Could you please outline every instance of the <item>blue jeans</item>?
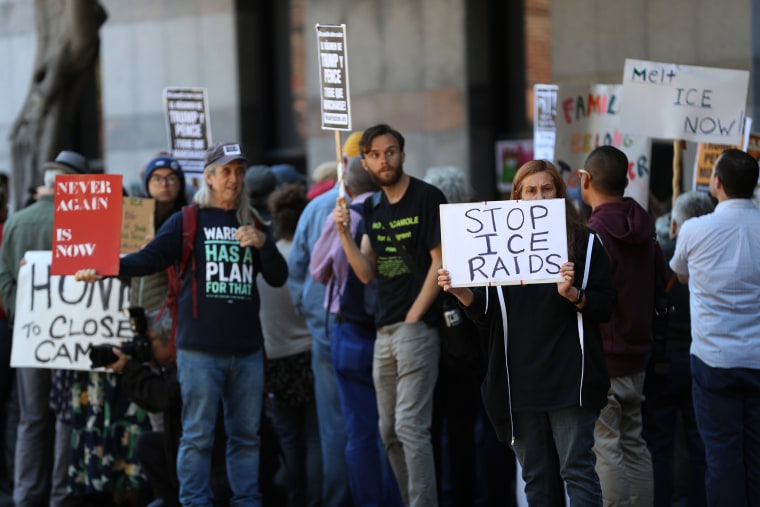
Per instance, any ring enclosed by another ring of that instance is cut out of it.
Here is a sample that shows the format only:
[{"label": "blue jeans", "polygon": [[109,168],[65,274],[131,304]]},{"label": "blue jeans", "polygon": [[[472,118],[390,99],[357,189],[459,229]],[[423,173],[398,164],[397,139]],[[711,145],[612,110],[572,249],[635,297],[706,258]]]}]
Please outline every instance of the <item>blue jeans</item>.
[{"label": "blue jeans", "polygon": [[380,434],[399,486],[402,497],[409,507],[438,507],[434,457],[431,436],[433,393],[437,377],[440,348],[438,333],[436,329],[422,322],[407,323],[403,322],[388,325],[378,329],[373,358],[373,377],[378,403]]},{"label": "blue jeans", "polygon": [[180,500],[183,505],[212,505],[212,493],[209,485],[211,473],[211,457],[219,403],[223,403],[225,428],[227,433],[226,457],[227,475],[233,495],[231,506],[261,506],[261,497],[259,486],[259,426],[263,393],[263,364],[261,351],[245,356],[215,356],[197,351],[177,350],[177,367],[183,403],[182,414],[182,434],[177,460],[177,472],[180,485]]},{"label": "blue jeans", "polygon": [[314,401],[293,408],[272,398],[272,423],[279,439],[286,467],[286,483],[288,491],[288,505],[315,507],[321,505],[322,467],[322,459],[316,408]]},{"label": "blue jeans", "polygon": [[332,356],[348,440],[345,452],[350,484],[354,505],[358,507],[379,506],[403,506],[398,487],[387,457],[382,447],[378,427],[378,414],[376,394],[372,378],[373,352],[376,332],[374,326],[368,326],[346,322],[336,322],[333,328]]},{"label": "blue jeans", "polygon": [[525,491],[529,505],[534,506],[564,505],[563,479],[566,484],[571,507],[602,506],[602,497],[599,479],[595,470],[594,437],[594,428],[599,412],[579,407],[572,407],[548,412],[517,412],[513,414],[515,438],[513,448],[522,468],[522,475],[526,484]]},{"label": "blue jeans", "polygon": [[707,504],[711,506],[760,506],[760,370],[744,368],[712,368],[695,356],[691,356],[692,385],[694,405],[698,428],[704,442],[707,468],[706,481]]},{"label": "blue jeans", "polygon": [[[314,387],[322,453],[323,479],[322,489],[323,507],[347,507],[351,505],[351,496],[349,488],[348,473],[344,455],[347,439],[344,420],[341,410],[334,370],[332,364],[330,348],[325,346],[325,342],[330,342],[325,336],[325,323],[323,319],[318,323],[308,320],[307,324],[314,338],[312,344],[312,369],[314,377]],[[327,324],[332,328],[332,318]]]}]

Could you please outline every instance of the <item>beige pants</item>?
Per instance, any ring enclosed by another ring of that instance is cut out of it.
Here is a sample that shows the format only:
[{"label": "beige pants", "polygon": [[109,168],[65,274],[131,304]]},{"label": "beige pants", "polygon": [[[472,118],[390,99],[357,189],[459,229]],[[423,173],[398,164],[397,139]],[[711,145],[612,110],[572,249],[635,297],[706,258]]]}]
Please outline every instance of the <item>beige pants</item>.
[{"label": "beige pants", "polygon": [[641,406],[644,400],[643,391],[645,371],[630,376],[612,378],[608,398],[608,404],[601,412],[595,427],[595,443],[594,450],[597,456],[596,469],[600,480],[604,506],[637,507],[651,507],[654,502],[653,471],[650,453],[642,436],[642,417]]},{"label": "beige pants", "polygon": [[437,377],[440,348],[437,330],[422,322],[390,324],[378,330],[373,359],[373,379],[377,395],[380,434],[405,504],[411,507],[438,507],[434,458],[430,431],[432,418],[433,393]]}]

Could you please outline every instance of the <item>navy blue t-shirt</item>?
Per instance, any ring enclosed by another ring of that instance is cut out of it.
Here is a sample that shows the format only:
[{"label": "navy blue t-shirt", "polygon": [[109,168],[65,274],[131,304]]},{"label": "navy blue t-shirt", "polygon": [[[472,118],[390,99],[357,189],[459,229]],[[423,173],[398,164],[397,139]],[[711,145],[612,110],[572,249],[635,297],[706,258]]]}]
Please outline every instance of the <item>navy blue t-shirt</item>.
[{"label": "navy blue t-shirt", "polygon": [[[250,247],[242,248],[234,236],[239,224],[235,210],[224,210],[220,208],[199,208],[194,247],[198,319],[193,318],[191,263],[187,266],[178,300],[177,348],[204,352],[215,355],[249,354],[258,351],[262,346],[263,338],[259,317],[260,302],[255,280],[260,272],[269,285],[276,287],[283,286],[287,278],[287,264],[279,252],[269,232],[265,243],[261,249]],[[182,256],[182,212],[177,212],[166,221],[153,241],[140,251],[123,257],[120,263],[120,275],[143,276],[178,264]]]}]

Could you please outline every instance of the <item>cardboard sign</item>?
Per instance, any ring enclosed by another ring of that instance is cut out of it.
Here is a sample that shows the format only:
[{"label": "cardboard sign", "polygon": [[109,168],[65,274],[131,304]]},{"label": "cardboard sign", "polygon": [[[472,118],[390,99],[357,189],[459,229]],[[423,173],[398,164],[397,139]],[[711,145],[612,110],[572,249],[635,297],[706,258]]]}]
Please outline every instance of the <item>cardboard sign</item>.
[{"label": "cardboard sign", "polygon": [[760,151],[758,151],[758,143],[760,140],[760,135],[754,133],[750,133],[752,122],[752,118],[746,118],[744,130],[743,141],[741,145],[727,145],[711,143],[698,143],[696,157],[695,155],[694,169],[693,190],[709,191],[709,185],[712,172],[715,162],[722,152],[731,148],[746,151],[756,159],[760,156]]},{"label": "cardboard sign", "polygon": [[203,88],[190,88],[166,87],[163,93],[163,97],[166,115],[167,132],[170,150],[173,157],[179,161],[185,174],[202,174],[204,154],[211,143],[211,132],[208,105],[207,90]]},{"label": "cardboard sign", "polygon": [[104,174],[78,175],[58,175],[55,181],[53,247],[52,274],[57,275],[72,275],[79,269],[94,268],[101,275],[117,275],[119,268],[120,235],[122,216],[122,175]]},{"label": "cardboard sign", "polygon": [[440,206],[443,265],[451,274],[452,287],[538,283],[547,283],[560,281],[559,271],[562,264],[567,261],[567,242],[564,198],[547,200],[519,201],[512,200],[476,203],[448,204]]},{"label": "cardboard sign", "polygon": [[346,25],[324,25],[316,24],[320,85],[322,129],[351,131],[351,119],[346,32]]},{"label": "cardboard sign", "polygon": [[559,169],[568,169],[570,173],[563,173],[570,190],[577,189],[580,183],[576,170],[583,167],[588,154],[600,146],[609,145],[617,148],[624,152],[628,159],[628,184],[624,195],[634,198],[643,208],[648,209],[650,174],[650,158],[651,142],[648,137],[632,133],[622,121],[621,110],[627,108],[628,101],[623,99],[623,89],[622,85],[602,84],[592,85],[562,85],[558,87],[557,96],[556,139],[554,153],[556,160],[567,164],[564,168],[559,164]]},{"label": "cardboard sign", "polygon": [[622,113],[625,128],[636,134],[657,138],[676,139],[721,144],[740,144],[744,122],[749,78],[749,71],[689,66],[630,59],[626,59],[623,80],[625,103]]},{"label": "cardboard sign", "polygon": [[542,160],[554,161],[555,138],[556,134],[557,97],[558,85],[536,84],[534,87],[534,155],[535,159]]},{"label": "cardboard sign", "polygon": [[51,251],[29,251],[25,255],[26,264],[19,269],[11,362],[12,367],[52,368],[57,369],[90,370],[89,350],[95,344],[105,344],[120,345],[121,341],[133,338],[128,318],[122,310],[129,306],[129,288],[116,278],[107,278],[93,284],[78,282],[71,277],[51,275]]},{"label": "cardboard sign", "polygon": [[150,198],[123,197],[123,210],[121,234],[121,253],[126,254],[135,252],[141,250],[143,247],[155,233],[154,224],[154,220],[155,200]]}]

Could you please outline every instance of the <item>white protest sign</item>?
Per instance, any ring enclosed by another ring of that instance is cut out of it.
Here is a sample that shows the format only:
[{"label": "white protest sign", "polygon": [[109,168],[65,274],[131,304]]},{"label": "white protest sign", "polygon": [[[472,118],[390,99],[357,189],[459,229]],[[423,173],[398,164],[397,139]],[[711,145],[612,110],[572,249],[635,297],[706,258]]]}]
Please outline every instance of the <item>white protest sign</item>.
[{"label": "white protest sign", "polygon": [[453,287],[557,282],[561,280],[559,273],[561,265],[567,261],[567,242],[564,198],[544,200],[522,201],[511,200],[475,203],[448,204],[440,206],[443,264],[450,274]]},{"label": "white protest sign", "polygon": [[621,110],[628,108],[628,101],[623,99],[623,86],[614,84],[594,84],[592,85],[560,85],[557,90],[556,141],[554,147],[555,159],[566,163],[571,172],[566,178],[569,189],[578,189],[580,182],[576,170],[583,167],[589,153],[600,146],[607,145],[617,148],[624,152],[628,159],[628,183],[624,195],[634,198],[643,208],[648,209],[650,174],[650,157],[651,141],[647,136],[633,134],[622,120]]},{"label": "white protest sign", "polygon": [[623,80],[625,103],[622,113],[624,127],[634,133],[651,137],[723,144],[740,144],[744,122],[749,78],[749,71],[689,66],[638,60],[626,59]]},{"label": "white protest sign", "polygon": [[534,158],[538,160],[543,160],[554,161],[556,126],[557,85],[537,84],[534,87]]},{"label": "white protest sign", "polygon": [[346,25],[326,25],[316,24],[320,85],[322,129],[351,131],[351,118],[346,35]]},{"label": "white protest sign", "polygon": [[129,306],[129,288],[117,278],[107,278],[92,284],[75,281],[73,276],[55,276],[50,274],[52,255],[51,251],[29,251],[25,255],[26,264],[20,268],[18,279],[11,362],[10,366],[78,370],[90,371],[89,353],[91,346],[99,344],[110,344],[118,346],[122,340],[131,339],[133,335],[130,328],[129,319],[122,310]]},{"label": "white protest sign", "polygon": [[168,140],[172,156],[179,161],[185,174],[203,174],[204,153],[211,143],[211,134],[207,92],[206,88],[192,88],[166,87],[163,92]]}]

